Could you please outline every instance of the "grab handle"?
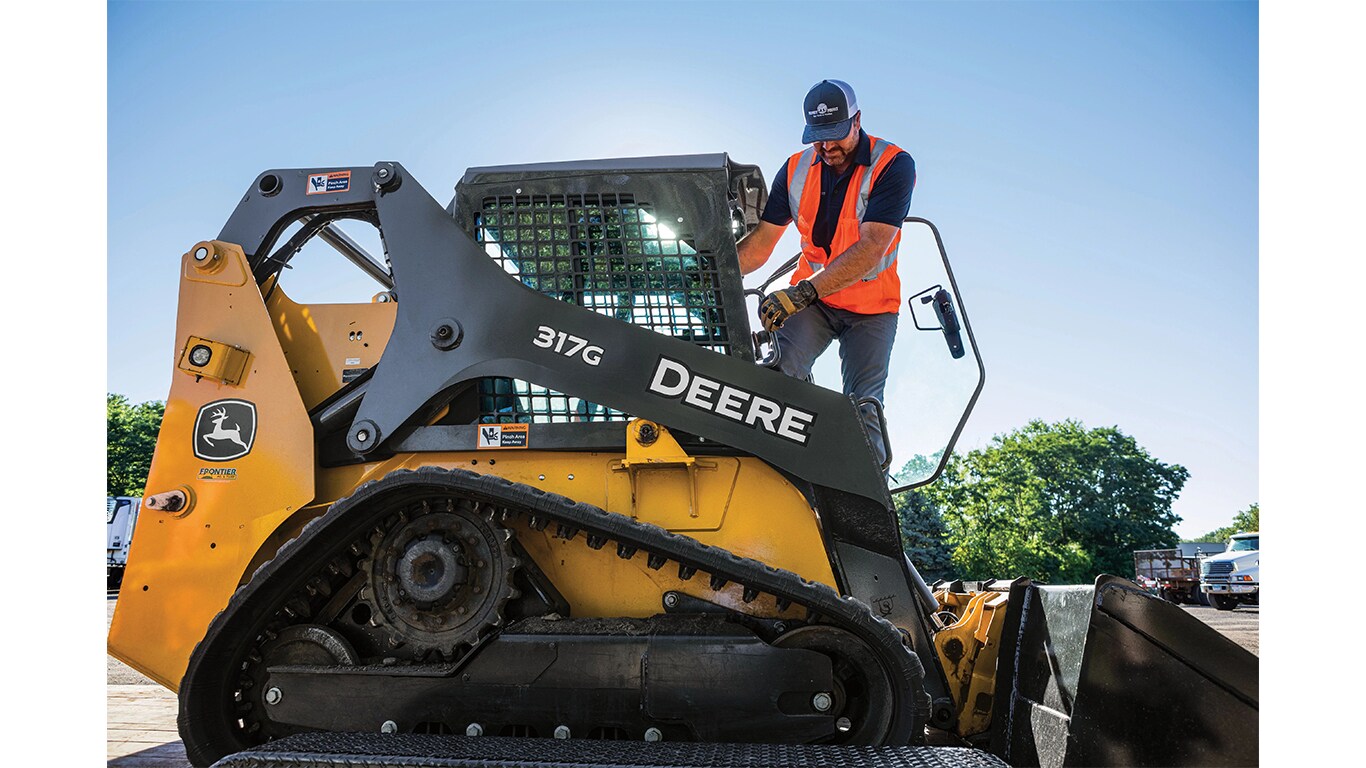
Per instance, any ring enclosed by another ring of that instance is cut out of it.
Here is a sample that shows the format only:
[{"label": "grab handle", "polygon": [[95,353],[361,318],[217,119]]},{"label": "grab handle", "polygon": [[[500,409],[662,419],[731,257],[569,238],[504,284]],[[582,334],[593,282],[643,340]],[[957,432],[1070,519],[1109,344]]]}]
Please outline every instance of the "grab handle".
[{"label": "grab handle", "polygon": [[885,458],[881,465],[880,469],[885,472],[890,466],[892,462],[892,451],[883,406],[880,400],[871,396],[861,398],[857,402],[857,406],[861,411],[864,405],[869,404],[873,405],[878,421],[885,454]]}]

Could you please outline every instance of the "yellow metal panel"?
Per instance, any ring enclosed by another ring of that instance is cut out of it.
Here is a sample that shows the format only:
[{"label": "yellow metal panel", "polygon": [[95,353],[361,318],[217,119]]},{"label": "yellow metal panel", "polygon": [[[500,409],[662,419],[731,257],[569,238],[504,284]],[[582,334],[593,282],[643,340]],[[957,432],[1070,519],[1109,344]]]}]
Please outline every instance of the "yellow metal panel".
[{"label": "yellow metal panel", "polygon": [[278,337],[306,408],[312,408],[341,387],[348,371],[355,373],[373,366],[379,361],[392,330],[396,314],[396,302],[382,302],[335,304],[298,304],[291,299],[277,285],[270,293],[267,306],[271,318],[278,330]]},{"label": "yellow metal panel", "polygon": [[[225,606],[246,567],[269,535],[313,498],[314,464],[312,428],[256,285],[244,279],[250,273],[240,247],[214,241],[206,244],[219,259],[210,269],[202,269],[193,249],[183,259],[176,337],[178,344],[193,336],[212,339],[251,352],[251,369],[240,386],[182,375],[174,375],[147,485],[148,495],[184,488],[192,502],[174,513],[144,511],[135,530],[123,586],[109,634],[109,653],[162,684],[175,690],[192,651],[215,614]],[[249,453],[235,460],[216,462],[197,458],[193,451],[195,425],[202,405],[230,398],[254,403],[258,427]],[[172,365],[185,350],[176,348]]]},{"label": "yellow metal panel", "polygon": [[[755,458],[709,457],[734,462],[735,476],[722,478],[721,473],[698,473],[703,516],[722,516],[709,504],[730,504],[722,525],[714,530],[670,529],[711,545],[797,573],[807,579],[834,587],[834,576],[826,555],[817,518],[799,491],[769,465]],[[707,588],[707,576],[699,574],[688,581],[679,581],[675,562],[655,572],[647,568],[643,554],[626,561],[617,557],[612,545],[596,551],[586,546],[583,533],[570,542],[554,537],[554,525],[540,532],[529,529],[524,521],[511,524],[518,540],[570,603],[575,617],[647,617],[662,612],[662,594],[672,589],[758,616],[779,616],[771,596],[746,604],[741,600],[742,588],[732,583],[716,593]],[[477,452],[402,455],[380,464],[323,469],[318,476],[319,500],[345,495],[361,482],[379,478],[397,469],[433,465],[497,475],[630,517],[628,478],[612,469],[626,457],[621,454],[530,451],[500,451],[496,457]],[[676,507],[657,517],[650,507],[641,507],[637,520],[668,528],[671,522],[687,525]]]}]

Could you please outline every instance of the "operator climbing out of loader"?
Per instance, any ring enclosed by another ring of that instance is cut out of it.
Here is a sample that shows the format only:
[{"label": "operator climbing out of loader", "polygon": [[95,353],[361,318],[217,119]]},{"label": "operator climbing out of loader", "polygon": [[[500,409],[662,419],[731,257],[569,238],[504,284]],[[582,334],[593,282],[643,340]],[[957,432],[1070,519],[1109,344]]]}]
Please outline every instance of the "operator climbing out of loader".
[{"label": "operator climbing out of loader", "polygon": [[[803,379],[833,339],[839,339],[844,393],[859,399],[872,396],[882,402],[897,325],[901,294],[896,262],[902,224],[908,212],[915,180],[913,157],[886,140],[870,136],[861,129],[861,115],[852,87],[840,80],[824,80],[809,89],[802,106],[806,124],[801,141],[812,146],[791,156],[777,174],[758,228],[737,245],[742,273],[749,274],[766,264],[788,223],[795,219],[801,238],[800,260],[789,287],[771,293],[761,302],[760,313],[765,328],[777,336],[781,371]],[[865,424],[880,462],[887,459],[877,415],[864,411]]]}]

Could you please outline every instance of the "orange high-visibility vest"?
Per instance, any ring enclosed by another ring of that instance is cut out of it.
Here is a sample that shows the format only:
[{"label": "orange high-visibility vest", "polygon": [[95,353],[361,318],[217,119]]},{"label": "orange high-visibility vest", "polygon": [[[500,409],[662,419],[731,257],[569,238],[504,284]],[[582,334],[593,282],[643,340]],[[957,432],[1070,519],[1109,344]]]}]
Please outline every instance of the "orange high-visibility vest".
[{"label": "orange high-visibility vest", "polygon": [[[826,250],[813,244],[812,233],[821,200],[821,161],[817,158],[814,146],[790,156],[787,171],[789,205],[801,237],[802,255],[791,281],[792,286],[812,275],[827,263]],[[860,239],[859,230],[873,184],[885,168],[902,150],[889,142],[869,135],[871,162],[869,166],[855,165],[828,251],[836,257]],[[880,262],[859,281],[820,300],[831,306],[862,314],[897,313],[900,305],[900,283],[895,265],[900,238],[899,229]]]}]

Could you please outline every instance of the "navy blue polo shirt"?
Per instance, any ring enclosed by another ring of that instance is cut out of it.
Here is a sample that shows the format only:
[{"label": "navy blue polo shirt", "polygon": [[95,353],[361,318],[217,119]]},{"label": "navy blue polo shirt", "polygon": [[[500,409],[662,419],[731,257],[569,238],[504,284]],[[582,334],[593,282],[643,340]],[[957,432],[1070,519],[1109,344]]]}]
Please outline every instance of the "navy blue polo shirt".
[{"label": "navy blue polo shirt", "polygon": [[[890,161],[872,187],[863,221],[885,223],[899,228],[908,213],[916,176],[913,158],[903,150]],[[855,165],[871,166],[871,142],[867,132],[860,130],[859,142],[854,152],[853,161],[844,174],[837,176],[833,168],[820,161],[822,197],[812,233],[813,244],[824,249],[828,258],[834,255],[829,250]],[[778,226],[786,226],[793,218],[788,198],[787,178],[789,158],[774,179],[762,219]]]}]

